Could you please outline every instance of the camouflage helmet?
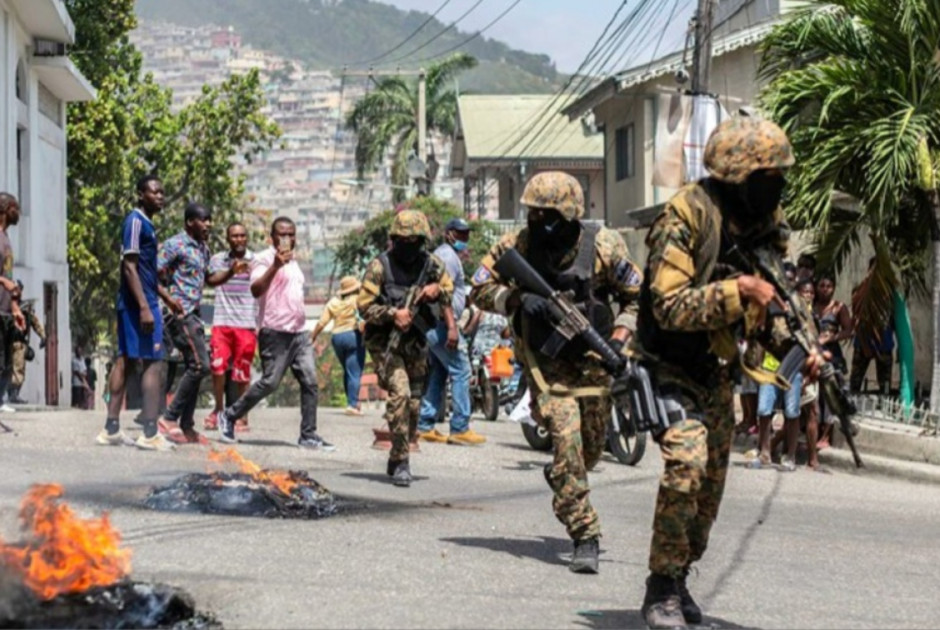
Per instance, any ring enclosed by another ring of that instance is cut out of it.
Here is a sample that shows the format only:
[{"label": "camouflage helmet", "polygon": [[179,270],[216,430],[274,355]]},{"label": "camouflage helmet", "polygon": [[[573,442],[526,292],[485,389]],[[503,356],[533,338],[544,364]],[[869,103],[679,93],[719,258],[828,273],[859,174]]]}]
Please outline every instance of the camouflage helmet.
[{"label": "camouflage helmet", "polygon": [[712,132],[705,147],[704,160],[705,167],[715,179],[728,183],[735,184],[743,183],[752,172],[763,169],[786,168],[793,166],[794,160],[791,144],[784,131],[774,123],[766,120],[748,117],[738,117],[724,121]]},{"label": "camouflage helmet", "polygon": [[569,221],[581,218],[584,213],[584,195],[580,184],[573,176],[561,171],[547,171],[538,173],[531,178],[525,188],[520,203],[531,208],[549,208],[557,210],[565,220]]},{"label": "camouflage helmet", "polygon": [[431,231],[430,226],[426,217],[421,211],[413,210],[401,210],[394,218],[390,231],[390,236],[401,236],[405,237],[412,236],[418,236],[429,240],[431,236]]}]

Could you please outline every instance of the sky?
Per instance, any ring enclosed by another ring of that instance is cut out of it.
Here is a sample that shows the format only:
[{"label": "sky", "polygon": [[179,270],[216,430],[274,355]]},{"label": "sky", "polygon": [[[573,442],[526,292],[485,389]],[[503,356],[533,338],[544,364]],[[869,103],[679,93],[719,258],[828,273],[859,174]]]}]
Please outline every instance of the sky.
[{"label": "sky", "polygon": [[[497,39],[521,50],[548,54],[556,63],[558,70],[569,73],[577,69],[618,8],[624,4],[617,23],[640,5],[643,0],[520,0],[518,5],[483,34],[487,37]],[[638,29],[611,57],[607,71],[620,71],[682,48],[687,24],[695,5],[695,0],[651,0],[651,11],[646,19],[637,19]],[[484,27],[512,4],[514,0],[483,0],[457,27],[462,31],[471,33]],[[477,0],[451,0],[436,17],[440,21],[449,24],[473,6]],[[432,14],[446,0],[379,0],[406,10],[418,10]],[[613,67],[618,59],[623,59],[617,68]],[[420,33],[414,41],[422,41]]]}]

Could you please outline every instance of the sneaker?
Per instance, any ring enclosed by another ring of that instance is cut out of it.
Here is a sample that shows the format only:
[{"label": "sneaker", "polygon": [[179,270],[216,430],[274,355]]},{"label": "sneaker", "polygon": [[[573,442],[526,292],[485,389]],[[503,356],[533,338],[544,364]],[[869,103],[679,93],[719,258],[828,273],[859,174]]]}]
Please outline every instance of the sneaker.
[{"label": "sneaker", "polygon": [[361,416],[362,414],[361,410],[358,409],[354,407],[348,407],[344,410],[346,415]]},{"label": "sneaker", "polygon": [[216,430],[218,427],[218,412],[212,411],[204,420],[203,426],[205,430]]},{"label": "sneaker", "polygon": [[315,432],[311,438],[300,438],[298,441],[298,446],[302,448],[321,450],[325,452],[331,452],[336,450],[336,446],[328,442],[317,434]]},{"label": "sneaker", "polygon": [[399,487],[410,487],[411,483],[413,479],[410,472],[410,468],[408,462],[402,462],[397,465],[392,478],[392,485]]},{"label": "sneaker", "polygon": [[447,443],[451,444],[470,445],[479,445],[486,442],[486,438],[470,429],[466,431],[455,434],[450,434],[447,439]]},{"label": "sneaker", "polygon": [[16,412],[16,409],[9,405],[5,403],[1,405],[0,406],[0,412],[7,413],[12,413]]},{"label": "sneaker", "polygon": [[436,443],[446,443],[448,440],[447,436],[434,429],[427,431],[418,431],[417,436],[419,440]]},{"label": "sneaker", "polygon": [[234,432],[234,424],[225,414],[224,410],[217,414],[217,429],[219,433],[219,441],[230,444],[238,443]]},{"label": "sneaker", "polygon": [[797,467],[795,461],[788,456],[784,455],[781,459],[780,466],[780,470],[786,472],[791,472],[795,471]]},{"label": "sneaker", "polygon": [[584,574],[594,574],[598,573],[598,566],[599,544],[597,537],[574,541],[574,551],[568,568],[572,572]]},{"label": "sneaker", "polygon": [[120,430],[115,433],[108,433],[106,429],[102,429],[96,437],[95,440],[96,444],[106,446],[132,446],[135,442],[130,438],[128,437]]},{"label": "sneaker", "polygon": [[138,449],[154,451],[172,451],[176,448],[174,444],[167,440],[165,436],[159,433],[150,438],[148,438],[142,435],[136,440],[135,444]]}]

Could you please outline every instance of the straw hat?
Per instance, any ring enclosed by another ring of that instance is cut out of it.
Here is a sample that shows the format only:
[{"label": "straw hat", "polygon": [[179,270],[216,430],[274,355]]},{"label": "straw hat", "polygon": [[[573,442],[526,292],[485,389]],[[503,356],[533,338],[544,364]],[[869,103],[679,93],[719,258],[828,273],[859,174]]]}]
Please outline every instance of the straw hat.
[{"label": "straw hat", "polygon": [[361,285],[357,278],[353,276],[346,276],[341,278],[339,288],[339,295],[344,297],[345,296],[359,291]]}]

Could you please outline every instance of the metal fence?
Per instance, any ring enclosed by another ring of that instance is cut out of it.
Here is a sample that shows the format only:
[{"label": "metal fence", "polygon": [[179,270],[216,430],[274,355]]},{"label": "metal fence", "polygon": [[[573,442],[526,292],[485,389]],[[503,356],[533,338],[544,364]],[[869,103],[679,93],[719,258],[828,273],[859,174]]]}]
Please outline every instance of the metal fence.
[{"label": "metal fence", "polygon": [[852,395],[860,417],[882,421],[921,427],[927,433],[934,435],[940,435],[940,417],[930,412],[926,402],[919,405],[912,405],[906,409],[900,400],[896,398],[865,394]]}]

